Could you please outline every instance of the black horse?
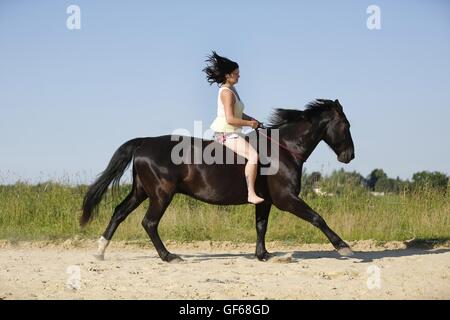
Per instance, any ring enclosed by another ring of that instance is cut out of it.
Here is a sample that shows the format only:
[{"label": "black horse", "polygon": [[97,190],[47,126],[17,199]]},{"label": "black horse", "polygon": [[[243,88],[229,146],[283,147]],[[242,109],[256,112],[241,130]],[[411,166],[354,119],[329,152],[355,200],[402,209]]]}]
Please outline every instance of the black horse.
[{"label": "black horse", "polygon": [[[247,204],[247,191],[244,170],[245,162],[230,164],[181,163],[176,165],[171,159],[171,151],[178,142],[173,140],[171,134],[157,137],[137,138],[124,143],[115,153],[106,169],[89,188],[83,202],[83,213],[80,219],[81,226],[87,225],[92,214],[111,183],[117,187],[122,174],[133,159],[133,179],[132,190],[116,208],[107,228],[99,241],[98,258],[103,259],[105,250],[115,231],[122,221],[146,199],[150,198],[150,205],[142,223],[162,260],[169,262],[183,260],[168,251],[161,240],[157,230],[161,218],[176,193],[181,193],[211,204],[226,205]],[[337,155],[338,162],[349,163],[354,157],[354,146],[350,132],[350,125],[338,100],[327,100],[319,99],[307,105],[304,111],[292,109],[275,109],[266,132],[279,129],[279,167],[276,174],[268,175],[258,175],[255,185],[256,193],[266,201],[256,205],[256,230],[257,234],[256,255],[259,260],[266,261],[270,256],[265,247],[265,238],[270,210],[272,205],[283,211],[287,211],[311,223],[322,231],[340,254],[346,256],[352,255],[351,249],[335,232],[330,229],[322,217],[298,197],[301,187],[301,176],[303,164],[321,140],[325,141]],[[216,141],[193,138],[192,145],[200,143],[201,149]],[[251,132],[260,136],[259,130]]]}]

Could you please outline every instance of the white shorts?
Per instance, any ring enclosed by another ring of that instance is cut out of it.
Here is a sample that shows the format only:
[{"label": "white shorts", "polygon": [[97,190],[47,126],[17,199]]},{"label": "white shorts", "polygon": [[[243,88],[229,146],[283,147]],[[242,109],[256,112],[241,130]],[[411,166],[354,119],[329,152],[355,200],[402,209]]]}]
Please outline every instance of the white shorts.
[{"label": "white shorts", "polygon": [[236,133],[232,132],[215,132],[214,135],[213,139],[217,142],[221,143],[222,144],[228,139],[234,139],[239,137],[240,136]]}]

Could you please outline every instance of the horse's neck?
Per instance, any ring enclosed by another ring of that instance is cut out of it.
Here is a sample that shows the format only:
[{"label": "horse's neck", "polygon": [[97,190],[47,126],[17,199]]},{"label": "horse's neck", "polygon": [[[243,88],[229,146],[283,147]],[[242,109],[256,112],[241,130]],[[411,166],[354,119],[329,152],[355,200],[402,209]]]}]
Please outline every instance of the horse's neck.
[{"label": "horse's neck", "polygon": [[314,121],[310,122],[305,120],[300,120],[299,122],[290,124],[285,126],[281,128],[279,133],[280,137],[280,141],[296,149],[297,152],[303,157],[304,161],[308,158],[322,139],[323,134],[323,130],[325,130],[325,126],[318,121]]}]

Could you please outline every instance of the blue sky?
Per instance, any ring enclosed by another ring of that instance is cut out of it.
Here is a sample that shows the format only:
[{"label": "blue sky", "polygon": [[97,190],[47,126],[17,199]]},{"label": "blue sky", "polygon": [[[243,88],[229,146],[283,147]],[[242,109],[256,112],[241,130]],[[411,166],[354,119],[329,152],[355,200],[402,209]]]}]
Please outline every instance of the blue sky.
[{"label": "blue sky", "polygon": [[[202,71],[206,56],[212,49],[240,63],[241,78],[237,88],[249,114],[264,122],[275,107],[300,108],[315,98],[339,99],[352,126],[356,158],[348,165],[340,164],[330,149],[322,142],[305,165],[309,172],[317,170],[325,174],[342,167],[368,175],[373,168],[382,168],[392,177],[410,178],[415,171],[428,170],[449,173],[450,97],[450,3],[446,1],[222,1],[13,1],[1,0],[0,5],[0,183],[19,180],[35,181],[66,178],[76,182],[89,182],[103,169],[119,145],[133,137],[169,134],[179,127],[193,131],[195,121],[202,120],[206,129],[216,115],[217,86],[209,86]],[[81,30],[66,29],[67,8],[72,3],[81,8]],[[381,30],[368,30],[366,8],[373,3],[381,8]]]}]

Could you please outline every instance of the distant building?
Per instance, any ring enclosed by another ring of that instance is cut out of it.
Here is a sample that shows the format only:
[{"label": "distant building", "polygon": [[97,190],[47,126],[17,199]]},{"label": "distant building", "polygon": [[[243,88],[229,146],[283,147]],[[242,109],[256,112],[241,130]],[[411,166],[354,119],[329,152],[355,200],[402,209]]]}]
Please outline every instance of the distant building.
[{"label": "distant building", "polygon": [[315,188],[314,186],[313,191],[316,195],[323,196],[335,196],[335,194],[334,193],[330,193],[322,191],[321,190],[320,188],[316,187]]}]

